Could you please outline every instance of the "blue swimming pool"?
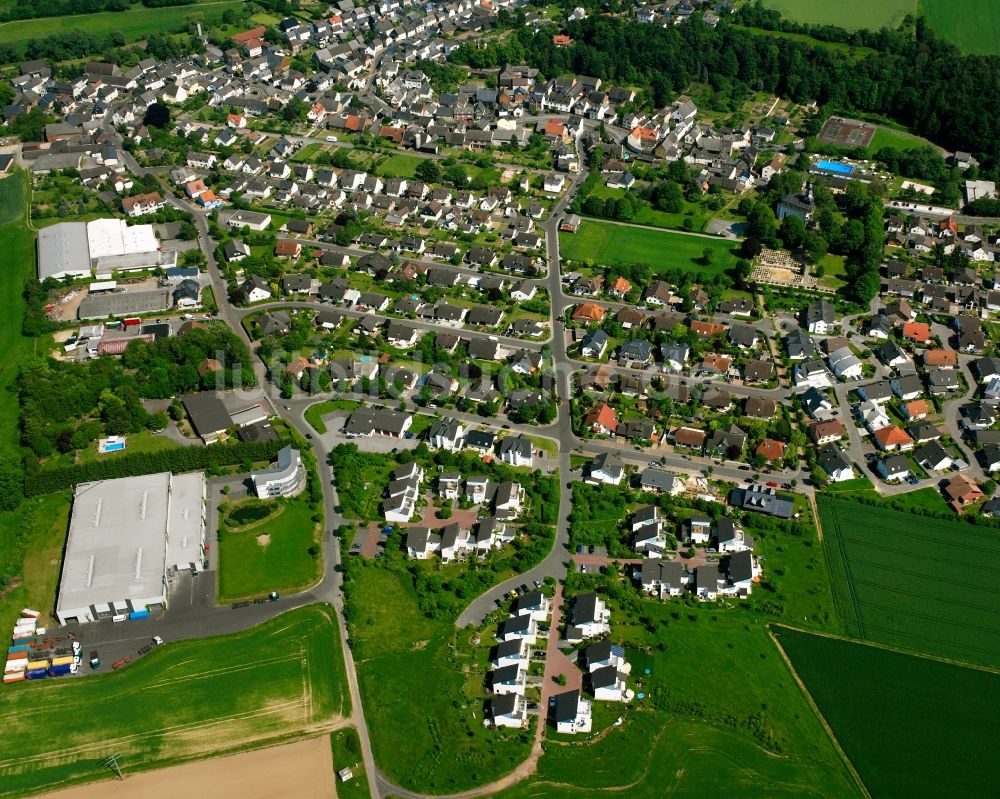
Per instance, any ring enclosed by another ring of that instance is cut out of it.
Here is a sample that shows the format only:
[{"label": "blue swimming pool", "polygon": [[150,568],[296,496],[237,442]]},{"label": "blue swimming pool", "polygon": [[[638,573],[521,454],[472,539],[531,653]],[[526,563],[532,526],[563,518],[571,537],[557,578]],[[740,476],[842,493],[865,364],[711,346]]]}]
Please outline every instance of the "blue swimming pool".
[{"label": "blue swimming pool", "polygon": [[839,162],[822,159],[816,162],[817,168],[827,171],[839,174],[848,175],[852,173],[854,169],[853,166]]},{"label": "blue swimming pool", "polygon": [[109,443],[104,446],[102,451],[105,453],[120,451],[125,448],[125,442],[118,442],[116,443]]}]

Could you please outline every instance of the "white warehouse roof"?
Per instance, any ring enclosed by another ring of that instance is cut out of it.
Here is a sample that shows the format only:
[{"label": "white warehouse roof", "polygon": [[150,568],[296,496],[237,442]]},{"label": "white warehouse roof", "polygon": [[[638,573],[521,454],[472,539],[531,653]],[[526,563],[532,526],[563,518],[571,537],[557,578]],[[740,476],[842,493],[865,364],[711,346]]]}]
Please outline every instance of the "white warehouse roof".
[{"label": "white warehouse roof", "polygon": [[152,252],[158,250],[159,244],[152,225],[141,225],[129,226],[123,219],[99,219],[87,223],[87,232],[89,247],[89,258],[98,259],[105,257]]},{"label": "white warehouse roof", "polygon": [[103,613],[126,612],[166,603],[168,568],[201,560],[200,552],[203,541],[203,498],[205,490],[203,473],[174,476],[164,473],[78,484],[76,489],[55,615],[64,623],[73,617],[82,622],[93,620]]}]

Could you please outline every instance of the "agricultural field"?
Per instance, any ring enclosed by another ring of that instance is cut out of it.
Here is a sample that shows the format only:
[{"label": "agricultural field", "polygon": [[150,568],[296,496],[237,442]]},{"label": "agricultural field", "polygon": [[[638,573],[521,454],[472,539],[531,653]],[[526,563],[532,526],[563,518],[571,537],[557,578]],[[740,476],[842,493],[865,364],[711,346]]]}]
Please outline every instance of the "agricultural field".
[{"label": "agricultural field", "polygon": [[922,10],[932,29],[943,38],[959,47],[965,53],[979,55],[1000,55],[1000,5],[993,0],[921,0]]},{"label": "agricultural field", "polygon": [[[219,546],[218,599],[223,602],[252,598],[274,591],[286,593],[303,589],[315,583],[321,576],[322,560],[317,531],[318,526],[312,519],[313,510],[305,499],[301,498],[290,500],[272,500],[265,503],[251,499],[220,510]],[[271,509],[277,511],[262,518],[255,513],[258,509]],[[316,555],[310,551],[314,546]]]},{"label": "agricultural field", "polygon": [[[455,792],[483,784],[510,772],[529,755],[531,735],[530,731],[493,731],[483,727],[484,702],[483,684],[488,668],[488,654],[493,641],[488,632],[477,646],[478,636],[456,629],[453,618],[429,618],[422,609],[409,571],[398,565],[388,567],[353,558],[346,573],[347,615],[352,646],[376,761],[392,781],[413,790],[429,793]],[[443,580],[445,575],[433,574],[430,579]]]},{"label": "agricultural field", "polygon": [[216,2],[201,3],[196,6],[182,6],[151,8],[140,6],[121,12],[108,12],[60,17],[50,17],[10,22],[0,25],[0,42],[10,44],[22,50],[30,39],[43,38],[54,33],[63,33],[78,30],[97,35],[105,35],[115,32],[120,32],[127,42],[139,41],[151,33],[173,33],[183,28],[188,17],[198,13],[204,24],[210,26],[217,24],[226,10],[241,8],[243,4],[238,0],[220,0]]},{"label": "agricultural field", "polygon": [[779,627],[775,631],[779,642],[873,799],[935,799],[944,795],[983,796],[992,794],[1000,777],[1000,762],[995,753],[1000,740],[995,721],[995,708],[1000,706],[1000,675],[858,643]]},{"label": "agricultural field", "polygon": [[317,605],[290,612],[252,630],[229,636],[165,644],[122,671],[8,687],[0,695],[0,719],[6,734],[0,762],[0,796],[22,796],[74,783],[108,778],[101,761],[111,753],[121,752],[123,765],[133,772],[286,740],[298,734],[323,730],[349,709],[338,628],[333,612],[326,606]]},{"label": "agricultural field", "polygon": [[[705,236],[694,236],[613,223],[584,220],[577,233],[560,233],[560,252],[564,259],[604,265],[642,263],[650,264],[656,270],[670,269],[685,270],[708,275],[720,273],[735,265],[734,242]],[[711,263],[703,263],[703,252],[707,249],[712,251]]]},{"label": "agricultural field", "polygon": [[1000,665],[1000,628],[996,624],[1000,595],[994,588],[993,570],[1000,557],[1000,541],[995,530],[962,522],[928,517],[820,494],[817,498],[837,604],[849,635],[931,655],[993,667]]},{"label": "agricultural field", "polygon": [[768,8],[777,10],[788,19],[803,23],[833,25],[852,30],[864,28],[875,30],[885,27],[897,27],[905,15],[917,13],[919,0],[882,0],[875,2],[868,0],[844,0],[838,3],[829,3],[822,0],[764,0],[764,5]]}]

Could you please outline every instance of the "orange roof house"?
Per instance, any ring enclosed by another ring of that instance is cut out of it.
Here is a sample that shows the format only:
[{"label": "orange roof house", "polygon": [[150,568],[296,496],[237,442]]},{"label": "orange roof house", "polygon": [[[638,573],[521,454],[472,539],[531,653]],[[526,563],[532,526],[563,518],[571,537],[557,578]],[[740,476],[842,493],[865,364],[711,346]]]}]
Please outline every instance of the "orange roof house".
[{"label": "orange roof house", "polygon": [[924,400],[915,400],[904,404],[903,409],[903,413],[908,420],[913,421],[925,418],[929,411],[928,401]]},{"label": "orange roof house", "polygon": [[673,438],[675,445],[693,448],[700,448],[704,446],[706,436],[706,432],[700,429],[685,427],[681,427],[673,431]]},{"label": "orange roof house", "polygon": [[626,279],[622,277],[617,277],[608,287],[608,293],[617,296],[626,296],[632,288],[632,284]]},{"label": "orange roof house", "polygon": [[615,410],[605,403],[602,402],[591,410],[584,418],[584,423],[587,428],[594,432],[608,434],[616,432],[619,422]]},{"label": "orange roof house", "polygon": [[646,127],[637,125],[630,131],[630,136],[636,140],[650,142],[656,142],[658,138],[656,131]]},{"label": "orange roof house", "polygon": [[301,253],[301,243],[292,240],[284,239],[277,242],[275,246],[274,252],[276,256],[281,257],[298,258]]},{"label": "orange roof house", "polygon": [[707,353],[703,358],[698,368],[705,371],[712,371],[721,374],[725,374],[729,369],[732,364],[732,360],[729,356],[713,353]]},{"label": "orange roof house", "polygon": [[194,198],[204,193],[207,189],[206,185],[202,179],[196,179],[185,185],[185,190],[189,197]]},{"label": "orange roof house", "polygon": [[602,322],[605,313],[603,308],[593,303],[582,303],[576,307],[571,318],[575,321],[585,321]]},{"label": "orange roof house", "polygon": [[564,34],[557,34],[552,37],[552,43],[557,46],[567,46],[572,43],[571,39],[568,35]]},{"label": "orange roof house", "polygon": [[708,338],[723,333],[726,329],[726,325],[713,322],[707,322],[696,320],[692,320],[689,325],[689,329],[701,338]]},{"label": "orange roof house", "polygon": [[879,448],[886,451],[897,450],[895,449],[906,450],[911,449],[914,444],[912,437],[905,431],[901,428],[895,425],[890,426],[877,430],[873,435]]},{"label": "orange roof house", "polygon": [[561,138],[566,136],[566,126],[562,121],[554,119],[549,119],[546,123],[544,129],[544,135]]},{"label": "orange roof house", "polygon": [[924,343],[928,341],[930,337],[930,329],[928,324],[917,322],[905,322],[903,326],[902,333],[903,337],[919,343]]},{"label": "orange roof house", "polygon": [[254,39],[258,39],[264,36],[266,32],[266,26],[260,25],[238,34],[235,34],[231,37],[234,42],[238,44],[244,44]]},{"label": "orange roof house", "polygon": [[975,481],[963,474],[958,474],[944,485],[942,492],[946,500],[957,513],[961,513],[964,508],[985,499],[985,495]]},{"label": "orange roof house", "polygon": [[847,432],[843,423],[840,419],[827,420],[817,421],[811,424],[808,429],[810,437],[816,444],[820,445],[836,441],[842,437]]},{"label": "orange roof house", "polygon": [[957,353],[953,350],[939,348],[928,350],[924,353],[923,358],[925,365],[932,367],[953,367],[957,365]]},{"label": "orange roof house", "polygon": [[763,457],[767,460],[772,462],[780,460],[784,456],[785,443],[780,441],[769,439],[764,439],[756,449],[755,454]]}]

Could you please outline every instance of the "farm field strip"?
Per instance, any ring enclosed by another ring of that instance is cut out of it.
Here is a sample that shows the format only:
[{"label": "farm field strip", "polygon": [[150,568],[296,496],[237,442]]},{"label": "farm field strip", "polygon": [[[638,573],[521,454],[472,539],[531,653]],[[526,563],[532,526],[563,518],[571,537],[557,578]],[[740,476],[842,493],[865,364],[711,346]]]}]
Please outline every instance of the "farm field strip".
[{"label": "farm field strip", "polygon": [[[819,496],[821,521],[832,545],[826,550],[837,600],[850,634],[930,655],[986,666],[1000,665],[1000,628],[995,622],[1000,609],[1000,589],[991,580],[991,566],[1000,556],[1000,540],[992,530],[978,529],[963,522],[920,517],[919,527],[914,514],[859,504],[850,500]],[[973,589],[962,591],[948,575],[954,561],[971,564],[962,569]],[[948,564],[941,557],[947,546]]]},{"label": "farm field strip", "polygon": [[[998,739],[994,708],[1000,705],[1000,673],[898,652],[877,644],[869,644],[777,626],[774,631],[779,644],[870,793],[875,799],[933,799],[945,795],[969,796],[991,794],[1000,776],[1000,762],[995,755]],[[946,766],[940,755],[948,752]]]},{"label": "farm field strip", "polygon": [[853,30],[864,28],[875,30],[885,27],[892,28],[898,26],[906,14],[916,13],[918,9],[918,0],[882,0],[875,2],[868,0],[841,0],[837,3],[830,3],[823,0],[765,0],[764,4],[767,8],[777,10],[788,19],[805,23],[833,25]]},{"label": "farm field strip", "polygon": [[1000,53],[1000,5],[994,0],[921,0],[922,10],[931,27],[938,35],[957,46],[965,53],[980,55],[995,55]]},{"label": "farm field strip", "polygon": [[[5,745],[0,767],[0,796],[22,795],[106,776],[99,759],[120,750],[133,771],[248,747],[332,725],[349,706],[336,624],[328,607],[318,605],[290,612],[249,631],[228,636],[167,644],[122,671],[7,688],[0,696],[0,720],[5,730]],[[308,668],[307,653],[324,668]],[[33,732],[46,729],[44,737]]]}]

